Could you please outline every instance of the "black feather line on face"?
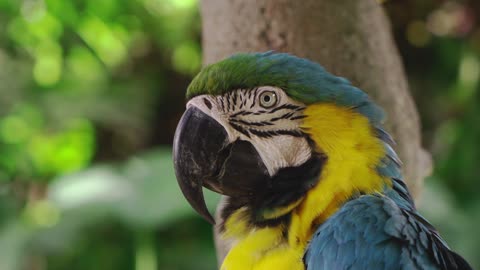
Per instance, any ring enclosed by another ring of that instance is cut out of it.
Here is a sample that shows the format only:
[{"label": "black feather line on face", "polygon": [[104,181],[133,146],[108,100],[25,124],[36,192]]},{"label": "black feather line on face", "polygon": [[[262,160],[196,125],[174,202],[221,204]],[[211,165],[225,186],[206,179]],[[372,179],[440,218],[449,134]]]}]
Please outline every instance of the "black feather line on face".
[{"label": "black feather line on face", "polygon": [[275,124],[268,122],[264,121],[260,122],[250,122],[239,119],[230,119],[231,122],[234,122],[242,124],[248,126],[260,126],[258,127],[265,126],[270,126]]},{"label": "black feather line on face", "polygon": [[253,112],[247,111],[241,110],[243,111],[240,111],[231,115],[230,118],[234,118],[235,117],[240,116],[253,115],[251,114],[255,115],[255,113]]},{"label": "black feather line on face", "polygon": [[242,107],[246,106],[248,99],[246,95],[244,99],[243,97],[243,100]]},{"label": "black feather line on face", "polygon": [[229,100],[229,110],[232,111],[236,108],[235,107],[236,103],[234,102],[235,92],[230,92],[228,100]]},{"label": "black feather line on face", "polygon": [[238,91],[231,92],[233,93],[233,104],[236,105],[237,103],[237,101]]},{"label": "black feather line on face", "polygon": [[289,135],[295,137],[306,137],[307,135],[301,131],[299,130],[278,130],[266,131],[262,131],[254,129],[249,129],[250,133],[259,137],[265,138],[269,138],[275,136],[285,135]]},{"label": "black feather line on face", "polygon": [[299,107],[296,109],[294,110],[298,112],[299,111],[305,110],[307,108],[305,107]]},{"label": "black feather line on face", "polygon": [[225,111],[225,108],[223,99],[221,96],[219,99],[221,106],[222,111],[226,112]]},{"label": "black feather line on face", "polygon": [[248,112],[241,110],[243,111],[240,111],[231,115],[230,117],[232,118],[235,117],[242,115],[245,115],[246,113],[250,114],[252,113]]},{"label": "black feather line on face", "polygon": [[264,110],[260,110],[252,114],[255,115],[261,115],[266,113],[268,112]]},{"label": "black feather line on face", "polygon": [[230,122],[230,124],[234,129],[243,134],[249,138],[250,138],[250,135],[249,131],[245,129],[239,125],[236,124],[232,122]]},{"label": "black feather line on face", "polygon": [[240,109],[243,109],[244,103],[243,95],[241,94],[239,95],[240,105]]},{"label": "black feather line on face", "polygon": [[302,107],[292,104],[284,104],[282,105],[277,107],[267,112],[269,113],[272,114],[270,113],[275,113],[277,111],[284,109],[297,110],[301,108],[302,108]]},{"label": "black feather line on face", "polygon": [[278,117],[275,117],[273,118],[269,120],[273,122],[283,119],[288,119],[296,113],[295,111],[293,112],[288,112]]},{"label": "black feather line on face", "polygon": [[289,119],[291,120],[297,120],[302,119],[308,117],[305,115],[297,115],[299,116],[294,116]]},{"label": "black feather line on face", "polygon": [[253,92],[254,92],[253,99],[253,101],[250,107],[251,110],[256,104],[256,102],[257,96],[258,88],[255,88]]}]

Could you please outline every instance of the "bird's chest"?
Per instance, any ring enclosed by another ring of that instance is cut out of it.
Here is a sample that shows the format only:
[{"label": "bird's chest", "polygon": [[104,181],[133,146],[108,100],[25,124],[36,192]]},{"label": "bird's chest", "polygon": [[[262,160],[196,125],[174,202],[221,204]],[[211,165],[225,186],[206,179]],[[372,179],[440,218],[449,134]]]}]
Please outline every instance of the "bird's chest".
[{"label": "bird's chest", "polygon": [[236,243],[229,252],[222,265],[221,270],[304,270],[303,256],[306,245],[302,244],[291,245],[283,237],[280,232],[268,229],[257,231],[238,241]]},{"label": "bird's chest", "polygon": [[271,269],[280,270],[304,270],[303,255],[303,251],[296,250],[288,248],[277,248],[259,254],[249,252],[245,253],[239,250],[232,249],[223,264],[221,270],[273,270]]}]

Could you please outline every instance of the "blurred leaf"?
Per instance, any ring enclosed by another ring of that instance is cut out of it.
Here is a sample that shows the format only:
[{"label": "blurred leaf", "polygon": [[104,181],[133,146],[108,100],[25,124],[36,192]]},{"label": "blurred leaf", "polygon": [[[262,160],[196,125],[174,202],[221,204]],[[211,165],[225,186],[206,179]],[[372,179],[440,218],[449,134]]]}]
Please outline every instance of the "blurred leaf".
[{"label": "blurred leaf", "polygon": [[93,127],[89,121],[85,119],[72,119],[66,130],[57,134],[37,134],[30,142],[28,146],[29,153],[36,168],[40,173],[45,175],[75,171],[84,167],[88,164],[93,155],[95,141]]},{"label": "blurred leaf", "polygon": [[[79,173],[60,178],[53,182],[49,190],[48,198],[63,211],[71,211],[85,207],[102,205],[110,210],[107,211],[125,222],[130,224],[134,227],[152,227],[173,222],[179,218],[192,215],[193,211],[182,195],[175,178],[170,150],[160,149],[129,160],[121,166],[98,166]],[[206,193],[207,204],[212,208],[216,205],[217,196],[212,193]]]},{"label": "blurred leaf", "polygon": [[108,24],[97,17],[93,16],[85,17],[77,29],[78,33],[89,46],[94,50],[97,55],[107,66],[114,67],[124,61],[127,53],[126,47],[124,43],[115,31],[114,26]]},{"label": "blurred leaf", "polygon": [[[45,200],[37,201],[27,206],[21,219],[3,229],[0,233],[0,250],[9,249],[9,245],[16,247],[7,254],[0,254],[10,257],[9,261],[18,261],[26,251],[32,249],[43,252],[67,250],[89,226],[115,220],[123,223],[129,227],[145,230],[149,230],[170,225],[178,220],[191,216],[196,215],[182,195],[177,185],[173,169],[171,151],[163,148],[133,158],[122,164],[110,165],[99,165],[81,172],[61,177],[50,184]],[[212,212],[219,197],[211,192],[206,194],[207,203]],[[5,269],[19,269],[13,267]],[[8,265],[16,265],[12,262]]]},{"label": "blurred leaf", "polygon": [[185,74],[194,74],[199,71],[201,63],[200,49],[196,43],[190,42],[186,42],[182,44],[180,44],[177,48],[176,47],[172,56],[173,67],[178,71]]}]

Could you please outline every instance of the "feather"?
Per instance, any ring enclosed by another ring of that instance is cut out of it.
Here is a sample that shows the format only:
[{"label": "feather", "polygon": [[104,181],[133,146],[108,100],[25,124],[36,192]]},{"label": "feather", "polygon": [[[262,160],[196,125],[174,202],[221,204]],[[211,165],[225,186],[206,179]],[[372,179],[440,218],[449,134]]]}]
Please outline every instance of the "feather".
[{"label": "feather", "polygon": [[[307,249],[304,259],[308,270],[335,269],[455,269],[467,270],[472,269],[465,260],[448,248],[431,225],[412,208],[405,209],[399,206],[393,198],[380,195],[363,195],[347,203],[336,213],[321,226],[317,230]],[[355,209],[362,209],[361,214],[355,213]],[[330,241],[333,234],[336,241]],[[349,239],[349,241],[337,241],[343,239]],[[333,252],[337,256],[332,256]]]},{"label": "feather", "polygon": [[366,93],[352,85],[347,79],[336,76],[328,72],[320,65],[314,62],[285,53],[277,53],[271,51],[264,53],[239,53],[202,69],[200,73],[194,78],[187,90],[187,100],[202,94],[221,95],[237,89],[252,89],[259,86],[273,86],[281,88],[291,97],[308,105],[321,102],[335,104],[353,109],[367,117],[373,125],[380,124],[384,118],[384,111],[373,102]]}]

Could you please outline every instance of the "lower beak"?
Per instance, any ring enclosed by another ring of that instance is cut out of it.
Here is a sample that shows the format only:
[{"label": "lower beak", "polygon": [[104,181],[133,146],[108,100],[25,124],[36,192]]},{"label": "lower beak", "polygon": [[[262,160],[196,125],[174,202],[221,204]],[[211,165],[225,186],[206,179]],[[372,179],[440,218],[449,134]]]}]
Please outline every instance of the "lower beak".
[{"label": "lower beak", "polygon": [[256,150],[249,142],[237,140],[233,142],[229,141],[227,132],[223,126],[198,108],[191,105],[183,115],[177,127],[174,140],[173,153],[174,165],[178,183],[184,195],[193,208],[209,222],[214,224],[214,219],[207,209],[204,199],[202,188],[204,186],[216,192],[230,196],[248,196],[264,186],[269,178],[268,172]]}]

